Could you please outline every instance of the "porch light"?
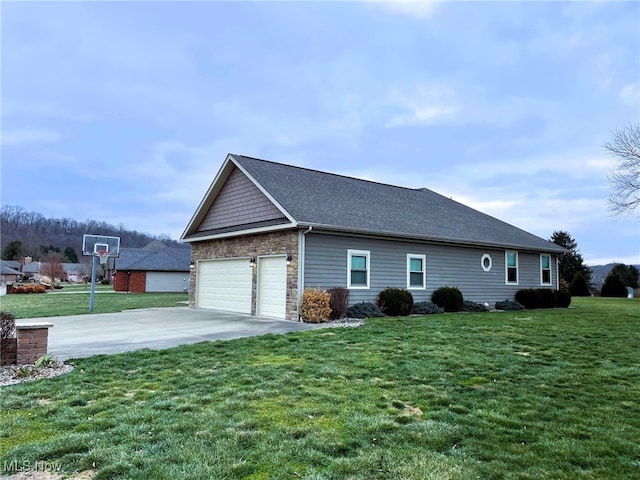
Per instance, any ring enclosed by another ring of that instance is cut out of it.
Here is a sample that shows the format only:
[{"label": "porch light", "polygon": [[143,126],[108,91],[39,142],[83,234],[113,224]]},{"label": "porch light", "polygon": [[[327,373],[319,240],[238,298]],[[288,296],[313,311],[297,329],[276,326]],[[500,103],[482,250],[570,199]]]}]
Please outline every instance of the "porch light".
[{"label": "porch light", "polygon": [[254,267],[256,263],[256,258],[257,257],[253,256],[251,257],[250,258],[250,267]]},{"label": "porch light", "polygon": [[290,253],[287,253],[286,260],[286,265],[289,266],[291,265],[292,257]]}]

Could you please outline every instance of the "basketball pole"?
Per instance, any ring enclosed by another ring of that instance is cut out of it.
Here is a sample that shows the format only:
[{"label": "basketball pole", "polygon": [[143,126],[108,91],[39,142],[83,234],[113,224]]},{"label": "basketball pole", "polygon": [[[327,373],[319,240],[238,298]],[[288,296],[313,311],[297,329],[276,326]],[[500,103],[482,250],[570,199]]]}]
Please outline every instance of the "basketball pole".
[{"label": "basketball pole", "polygon": [[91,285],[90,300],[89,307],[89,311],[91,314],[94,310],[95,300],[95,288],[96,278],[97,260],[97,256],[94,254],[92,257],[92,262]]}]

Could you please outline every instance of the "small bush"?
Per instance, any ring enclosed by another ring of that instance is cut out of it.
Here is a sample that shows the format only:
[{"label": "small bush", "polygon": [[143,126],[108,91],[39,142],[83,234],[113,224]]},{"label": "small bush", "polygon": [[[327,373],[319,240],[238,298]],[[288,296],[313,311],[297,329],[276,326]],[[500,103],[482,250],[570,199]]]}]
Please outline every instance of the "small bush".
[{"label": "small bush", "polygon": [[309,288],[306,288],[303,292],[300,307],[300,314],[303,321],[310,323],[320,323],[327,322],[329,319],[331,314],[330,301],[330,296],[327,291]]},{"label": "small bush", "polygon": [[556,290],[556,306],[559,308],[567,308],[570,306],[572,299],[571,293],[567,290],[561,290]]},{"label": "small bush", "polygon": [[110,281],[108,279],[104,278],[100,281],[101,286],[102,285],[110,285]]},{"label": "small bush", "polygon": [[464,300],[461,291],[454,287],[441,287],[433,292],[432,297],[432,302],[444,309],[447,312],[457,312],[462,310]]},{"label": "small bush", "polygon": [[542,301],[541,308],[555,308],[557,304],[557,299],[556,290],[548,289],[540,289],[540,293]]},{"label": "small bush", "polygon": [[489,311],[489,308],[483,304],[477,303],[472,301],[464,300],[463,302],[462,311],[467,312],[485,312]]},{"label": "small bush", "polygon": [[412,310],[412,314],[424,315],[444,313],[444,310],[432,302],[424,302],[419,302],[415,303]]},{"label": "small bush", "polygon": [[495,306],[496,310],[511,311],[523,310],[525,307],[521,304],[519,302],[506,299],[505,300],[500,302],[496,302]]},{"label": "small bush", "polygon": [[44,286],[40,285],[34,289],[34,293],[38,293],[41,294],[46,293],[46,290]]},{"label": "small bush", "polygon": [[517,291],[515,296],[515,300],[521,304],[527,309],[533,309],[540,308],[543,302],[541,293],[539,289],[522,289]]},{"label": "small bush", "polygon": [[410,315],[413,307],[413,296],[409,291],[402,289],[389,287],[378,294],[377,303],[383,313],[388,316],[405,316]]},{"label": "small bush", "polygon": [[347,309],[346,316],[349,318],[362,318],[381,317],[385,315],[383,313],[377,305],[372,303],[366,302],[360,302],[362,303],[355,304],[351,306]]},{"label": "small bush", "polygon": [[23,294],[27,293],[26,288],[23,286],[19,286],[15,288],[14,289],[14,293],[17,294]]},{"label": "small bush", "polygon": [[327,291],[330,295],[330,304],[331,312],[330,319],[335,320],[344,317],[348,308],[349,300],[349,290],[343,287],[335,287]]},{"label": "small bush", "polygon": [[5,311],[0,311],[0,366],[8,363],[6,356],[6,352],[10,343],[10,339],[15,338],[15,318],[13,314]]}]

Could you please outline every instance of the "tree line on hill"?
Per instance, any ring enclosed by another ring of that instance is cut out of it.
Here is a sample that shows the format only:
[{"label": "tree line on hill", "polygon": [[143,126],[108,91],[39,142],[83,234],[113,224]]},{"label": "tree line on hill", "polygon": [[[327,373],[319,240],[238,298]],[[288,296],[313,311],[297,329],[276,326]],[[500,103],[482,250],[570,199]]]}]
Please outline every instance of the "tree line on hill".
[{"label": "tree line on hill", "polygon": [[562,231],[555,231],[551,237],[550,241],[567,249],[565,254],[560,255],[558,263],[561,287],[567,289],[574,296],[589,296],[593,293],[598,293],[603,296],[618,297],[624,297],[628,296],[627,287],[634,289],[640,288],[640,272],[636,266],[621,264],[610,264],[605,267],[589,267],[585,264],[582,256],[579,252],[576,241],[569,233]]},{"label": "tree line on hill", "polygon": [[81,259],[82,249],[82,239],[84,234],[92,234],[114,236],[120,237],[121,246],[127,248],[141,248],[158,239],[168,246],[179,246],[183,245],[166,235],[153,235],[125,228],[122,224],[116,226],[103,221],[90,220],[80,221],[70,218],[47,218],[40,213],[26,210],[22,206],[4,205],[0,211],[0,231],[2,232],[0,246],[3,260],[18,260],[22,257],[29,256],[36,260],[42,260],[53,255],[68,263],[77,263]]}]

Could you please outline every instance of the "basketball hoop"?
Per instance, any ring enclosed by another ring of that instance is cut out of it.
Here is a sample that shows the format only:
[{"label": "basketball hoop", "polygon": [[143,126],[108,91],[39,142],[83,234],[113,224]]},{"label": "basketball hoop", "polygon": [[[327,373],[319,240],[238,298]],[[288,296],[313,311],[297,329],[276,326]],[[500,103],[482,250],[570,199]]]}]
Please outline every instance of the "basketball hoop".
[{"label": "basketball hoop", "polygon": [[108,251],[98,251],[97,254],[98,257],[100,262],[102,265],[106,264],[108,259],[109,255]]}]

